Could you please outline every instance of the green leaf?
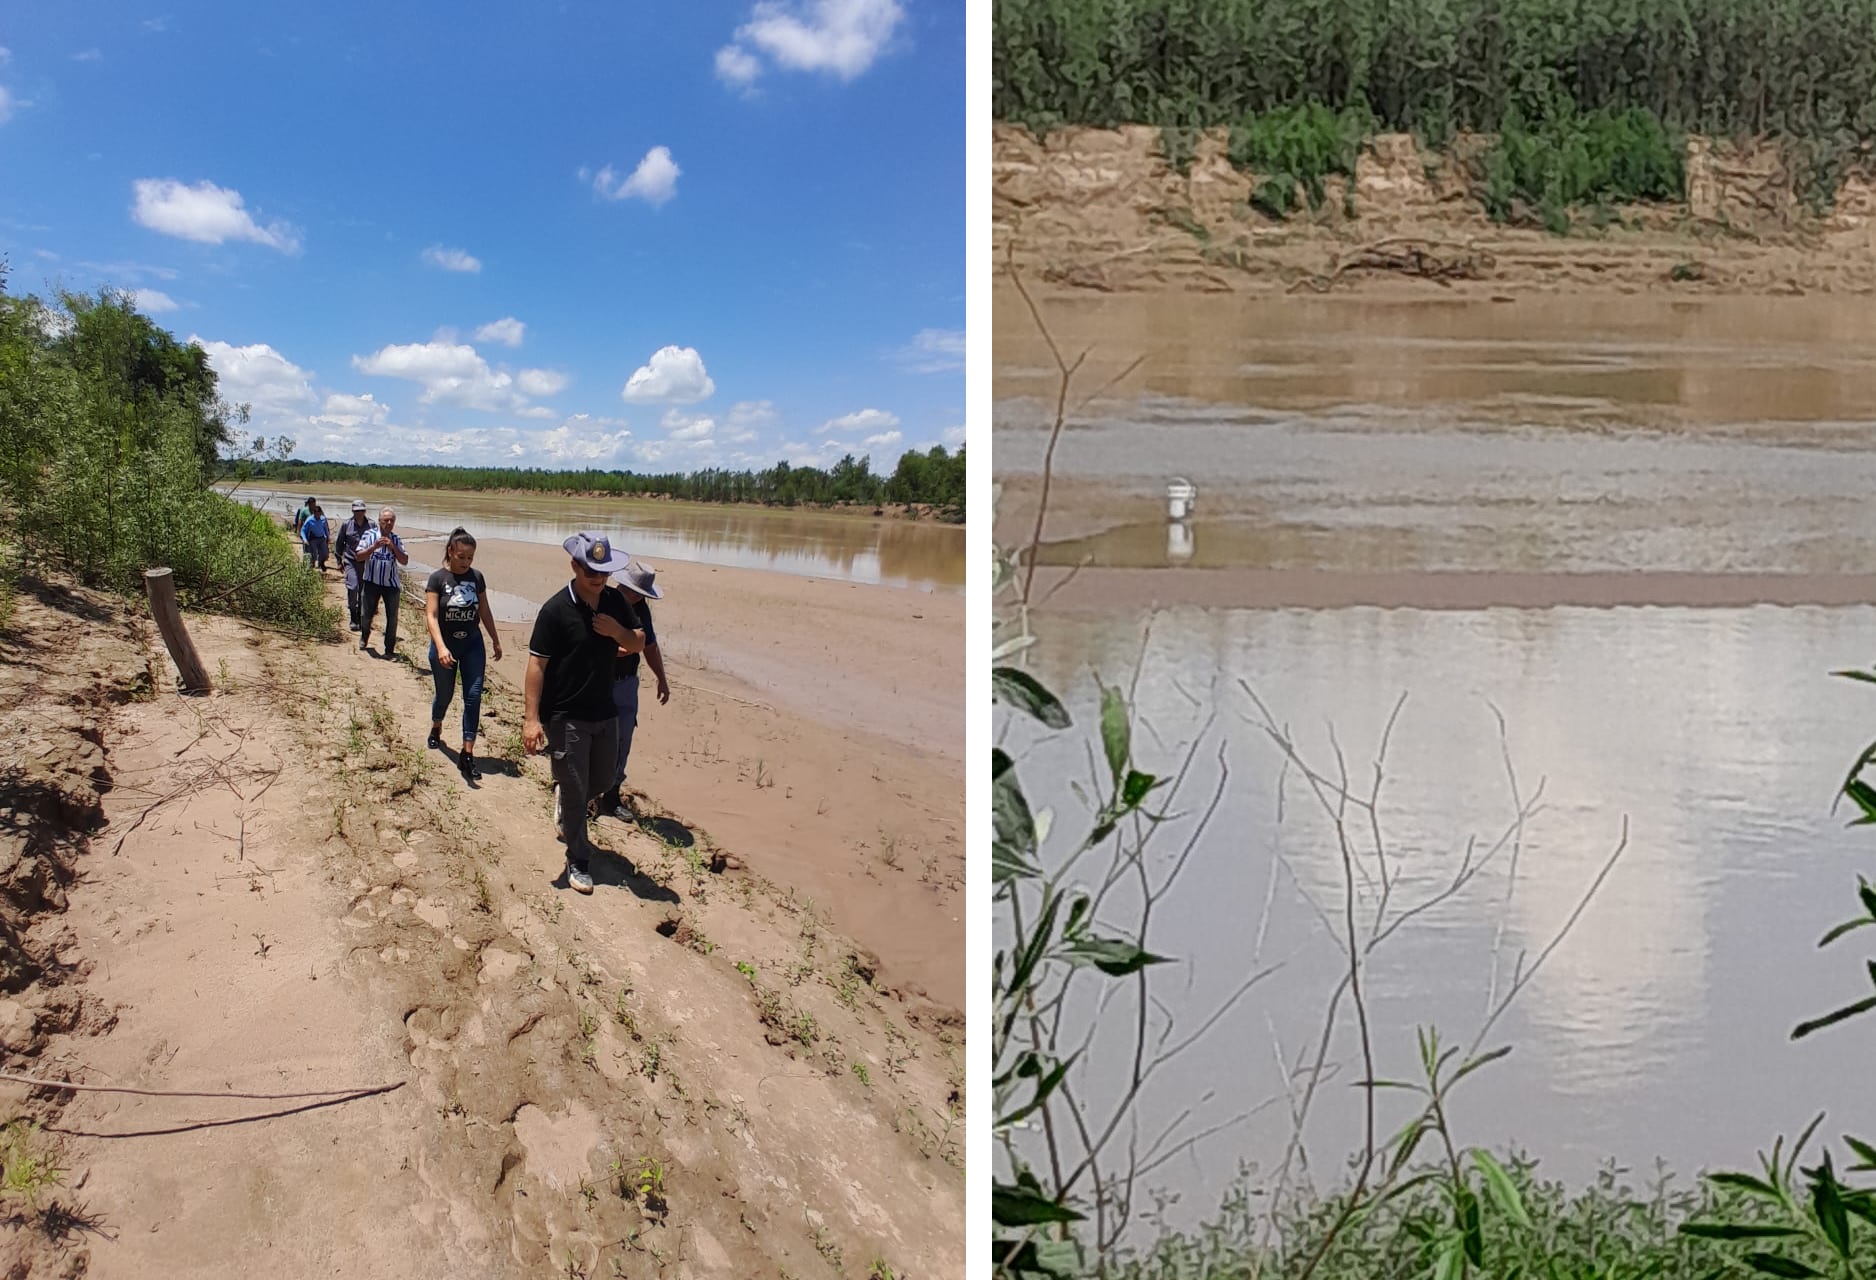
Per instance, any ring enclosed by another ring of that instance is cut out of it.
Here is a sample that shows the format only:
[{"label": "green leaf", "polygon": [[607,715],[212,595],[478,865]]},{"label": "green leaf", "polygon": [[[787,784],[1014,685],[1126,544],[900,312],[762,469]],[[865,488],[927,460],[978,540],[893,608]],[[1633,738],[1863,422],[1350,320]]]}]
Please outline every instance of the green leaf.
[{"label": "green leaf", "polygon": [[1827,1153],[1814,1179],[1812,1191],[1812,1208],[1825,1237],[1840,1258],[1848,1258],[1850,1249],[1850,1230],[1848,1214],[1841,1198],[1838,1186]]},{"label": "green leaf", "polygon": [[1126,705],[1119,688],[1104,688],[1102,695],[1101,730],[1106,757],[1116,786],[1120,783],[1130,757],[1130,727]]},{"label": "green leaf", "polygon": [[1001,882],[1020,877],[1032,878],[1041,874],[1032,861],[1037,849],[1034,819],[1007,756],[998,749],[993,760],[992,814],[993,818],[993,881]]},{"label": "green leaf", "polygon": [[1760,1252],[1751,1252],[1745,1255],[1744,1262],[1755,1271],[1789,1280],[1806,1280],[1810,1277],[1822,1276],[1822,1273],[1802,1262],[1777,1255]]},{"label": "green leaf", "polygon": [[1876,922],[1876,891],[1863,876],[1859,875],[1858,879],[1859,887],[1858,891],[1860,900],[1868,916],[1872,922]]},{"label": "green leaf", "polygon": [[1860,779],[1852,779],[1845,784],[1843,791],[1861,809],[1863,816],[1853,821],[1850,825],[1867,825],[1876,822],[1876,788]]},{"label": "green leaf", "polygon": [[1876,1194],[1868,1190],[1850,1191],[1842,1197],[1845,1210],[1876,1226]]},{"label": "green leaf", "polygon": [[1452,1240],[1440,1253],[1435,1267],[1433,1280],[1458,1280],[1464,1273],[1465,1255],[1458,1240]]},{"label": "green leaf", "polygon": [[1073,1061],[1074,1057],[1057,1062],[1044,1074],[1039,1055],[1029,1053],[1018,1067],[1016,1074],[1023,1077],[1037,1077],[1038,1081],[1033,1094],[1027,1103],[994,1121],[998,1128],[1005,1128],[1021,1121],[1044,1105],[1057,1089]]},{"label": "green leaf", "polygon": [[1834,676],[1869,683],[1876,684],[1876,674],[1857,670],[1841,670],[1830,673]]},{"label": "green leaf", "polygon": [[1486,1151],[1475,1148],[1473,1158],[1481,1173],[1486,1191],[1499,1211],[1519,1226],[1528,1230],[1532,1226],[1519,1192],[1507,1170]]},{"label": "green leaf", "polygon": [[1761,1224],[1706,1222],[1686,1222],[1678,1228],[1681,1235],[1705,1239],[1728,1240],[1784,1238],[1804,1234],[1800,1230],[1792,1227]]},{"label": "green leaf", "polygon": [[1014,1227],[1082,1221],[1083,1215],[1034,1189],[1010,1184],[994,1184],[992,1191],[993,1221],[999,1226]]},{"label": "green leaf", "polygon": [[992,672],[993,699],[1022,710],[1051,729],[1067,729],[1071,723],[1068,713],[1054,694],[1026,672],[1008,666],[994,668]]},{"label": "green leaf", "polygon": [[1801,1023],[1791,1032],[1791,1039],[1797,1040],[1839,1022],[1876,1008],[1876,994],[1818,1018]]},{"label": "green leaf", "polygon": [[1512,1051],[1512,1046],[1506,1045],[1469,1060],[1458,1069],[1447,1083],[1446,1088],[1450,1089],[1468,1075],[1481,1068],[1505,1057]]},{"label": "green leaf", "polygon": [[1851,1167],[1851,1172],[1860,1172],[1876,1169],[1876,1147],[1855,1137],[1845,1136],[1844,1141],[1860,1159],[1862,1163]]},{"label": "green leaf", "polygon": [[1068,947],[1069,955],[1074,959],[1092,964],[1103,973],[1117,977],[1129,975],[1149,965],[1167,962],[1167,958],[1150,954],[1136,944],[1129,941],[1095,936],[1087,936],[1074,940]]},{"label": "green leaf", "polygon": [[1478,1198],[1467,1188],[1462,1186],[1456,1190],[1459,1200],[1457,1216],[1463,1236],[1465,1255],[1474,1267],[1483,1266],[1483,1244],[1480,1208]]},{"label": "green leaf", "polygon": [[1717,1185],[1732,1187],[1774,1203],[1782,1203],[1782,1198],[1771,1184],[1761,1179],[1742,1173],[1727,1172],[1708,1175],[1708,1181]]},{"label": "green leaf", "polygon": [[1136,808],[1151,790],[1159,784],[1153,775],[1134,770],[1129,770],[1122,786],[1121,795],[1122,806],[1129,810]]},{"label": "green leaf", "polygon": [[1083,1267],[1078,1245],[1072,1240],[1020,1239],[999,1239],[994,1242],[993,1275],[999,1277],[1017,1277],[1046,1276],[1058,1280],[1073,1280],[1082,1275]]},{"label": "green leaf", "polygon": [[1827,946],[1838,938],[1852,931],[1869,925],[1876,924],[1876,919],[1865,917],[1860,917],[1845,922],[1834,927],[1823,936],[1818,944],[1820,948]]}]

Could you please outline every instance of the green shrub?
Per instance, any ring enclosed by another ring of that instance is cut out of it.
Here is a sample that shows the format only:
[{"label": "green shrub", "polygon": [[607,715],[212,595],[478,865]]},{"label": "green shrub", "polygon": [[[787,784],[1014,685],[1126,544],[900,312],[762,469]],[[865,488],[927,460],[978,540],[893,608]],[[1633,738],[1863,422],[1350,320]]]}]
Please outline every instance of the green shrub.
[{"label": "green shrub", "polygon": [[1352,113],[1340,114],[1314,103],[1299,107],[1284,108],[1245,117],[1230,129],[1228,156],[1234,167],[1262,178],[1252,196],[1253,205],[1270,216],[1284,218],[1297,207],[1299,193],[1310,209],[1320,209],[1326,198],[1326,179],[1334,174],[1352,177],[1369,122]]},{"label": "green shrub", "polygon": [[1511,220],[1522,212],[1535,213],[1549,229],[1561,233],[1569,229],[1572,210],[1586,206],[1601,207],[1636,201],[1680,199],[1685,189],[1684,144],[1653,115],[1640,109],[1554,117],[1534,129],[1516,108],[1507,113],[1495,142],[1483,158],[1484,198],[1488,214],[1497,221]]}]

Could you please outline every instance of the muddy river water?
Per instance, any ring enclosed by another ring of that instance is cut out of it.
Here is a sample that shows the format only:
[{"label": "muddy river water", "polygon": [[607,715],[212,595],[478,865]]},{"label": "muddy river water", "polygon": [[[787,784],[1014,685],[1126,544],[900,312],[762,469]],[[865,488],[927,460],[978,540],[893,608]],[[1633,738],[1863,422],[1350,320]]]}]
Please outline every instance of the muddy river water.
[{"label": "muddy river water", "polygon": [[[1620,848],[1588,908],[1486,1037],[1515,1050],[1454,1095],[1461,1141],[1526,1148],[1551,1175],[1581,1182],[1610,1159],[1646,1175],[1659,1157],[1681,1172],[1751,1165],[1754,1150],[1828,1108],[1835,1132],[1867,1125],[1858,1087],[1876,1022],[1853,1022],[1794,1044],[1794,1023],[1866,994],[1860,946],[1815,942],[1855,908],[1855,874],[1876,862],[1876,839],[1831,811],[1834,786],[1876,727],[1876,691],[1829,675],[1876,658],[1876,308],[1852,299],[1718,299],[1691,305],[1613,296],[1492,301],[1071,297],[1045,302],[1056,340],[1069,355],[1094,347],[1076,383],[1091,392],[1141,354],[1142,370],[1083,409],[1060,441],[1036,587],[1060,591],[1036,616],[1030,666],[1076,713],[1076,732],[1043,739],[1016,725],[1007,738],[1032,801],[1074,828],[1098,718],[1097,684],[1136,678],[1140,767],[1167,773],[1196,745],[1175,820],[1148,861],[1167,872],[1222,777],[1222,800],[1155,916],[1159,948],[1180,961],[1156,977],[1157,996],[1185,1031],[1201,1025],[1253,971],[1278,968],[1158,1079],[1141,1108],[1148,1135],[1184,1114],[1186,1133],[1227,1126],[1155,1171],[1187,1222],[1212,1205],[1241,1162],[1273,1168],[1288,1134],[1279,1068],[1312,1046],[1337,975],[1345,864],[1322,807],[1272,740],[1253,692],[1310,765],[1369,790],[1382,737],[1397,706],[1378,814],[1396,914],[1440,896],[1470,855],[1485,866],[1375,948],[1369,990],[1380,1071],[1411,1077],[1417,1026],[1468,1044],[1519,969],[1541,954]],[[1028,538],[1052,405],[1048,354],[1017,302],[998,296],[995,460],[1004,493],[998,540]],[[1309,1134],[1319,1182],[1333,1182],[1359,1136],[1354,1029],[1345,1020],[1329,1055],[1341,1072],[1318,1103]],[[1116,1087],[1128,1030],[1102,1023],[1088,1090]],[[1195,517],[1171,525],[1163,491],[1175,475],[1198,485]],[[1378,900],[1378,864],[1355,864],[1364,922]]]}]

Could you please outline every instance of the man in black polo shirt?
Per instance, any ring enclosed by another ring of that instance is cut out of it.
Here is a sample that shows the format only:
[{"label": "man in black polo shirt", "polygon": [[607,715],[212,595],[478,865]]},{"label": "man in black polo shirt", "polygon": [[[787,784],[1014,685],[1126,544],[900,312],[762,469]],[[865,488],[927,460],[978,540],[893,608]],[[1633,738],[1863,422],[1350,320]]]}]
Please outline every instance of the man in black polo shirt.
[{"label": "man in black polo shirt", "polygon": [[533,629],[525,688],[524,746],[530,753],[549,747],[560,806],[559,820],[567,846],[569,886],[582,893],[592,893],[587,816],[589,798],[608,785],[615,763],[617,724],[612,689],[616,654],[642,652],[645,640],[630,606],[619,591],[607,585],[607,577],[625,567],[627,557],[614,551],[605,535],[581,531],[562,543],[571,557],[572,581],[542,604]]}]

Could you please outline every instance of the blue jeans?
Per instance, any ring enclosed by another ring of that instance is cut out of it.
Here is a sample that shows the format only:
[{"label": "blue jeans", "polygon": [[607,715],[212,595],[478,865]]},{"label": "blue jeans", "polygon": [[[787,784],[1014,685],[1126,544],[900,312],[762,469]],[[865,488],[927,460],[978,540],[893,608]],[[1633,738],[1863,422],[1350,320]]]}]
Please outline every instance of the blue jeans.
[{"label": "blue jeans", "polygon": [[611,788],[616,791],[622,787],[637,720],[639,697],[639,680],[636,674],[615,680],[613,687],[613,699],[616,712],[617,733],[616,764]]},{"label": "blue jeans", "polygon": [[449,707],[460,669],[463,692],[463,740],[467,745],[475,742],[479,725],[479,713],[486,668],[486,650],[480,630],[460,639],[445,636],[449,651],[457,664],[449,668],[440,663],[434,642],[430,645],[429,660],[436,690],[431,709],[431,722],[440,724]]}]

